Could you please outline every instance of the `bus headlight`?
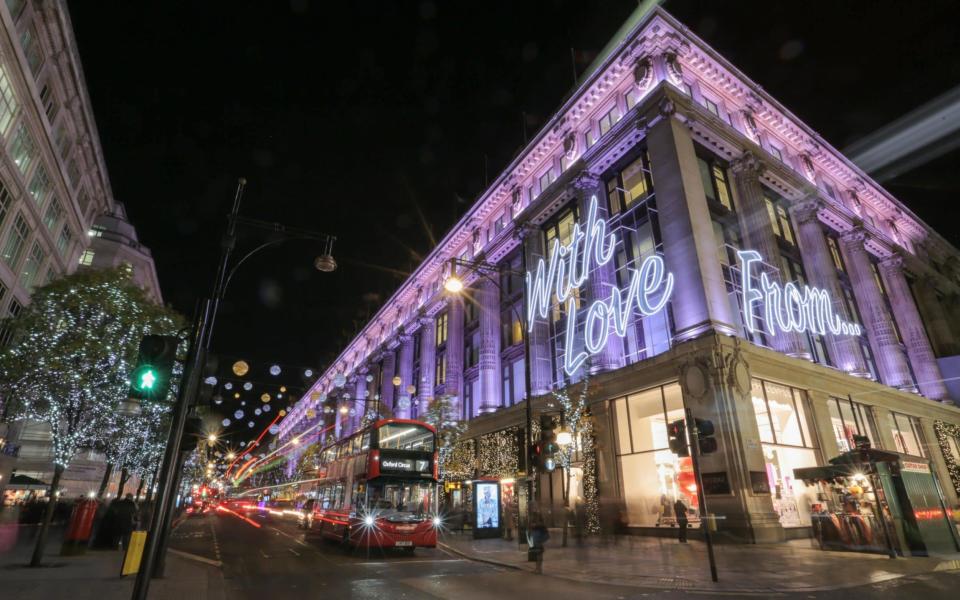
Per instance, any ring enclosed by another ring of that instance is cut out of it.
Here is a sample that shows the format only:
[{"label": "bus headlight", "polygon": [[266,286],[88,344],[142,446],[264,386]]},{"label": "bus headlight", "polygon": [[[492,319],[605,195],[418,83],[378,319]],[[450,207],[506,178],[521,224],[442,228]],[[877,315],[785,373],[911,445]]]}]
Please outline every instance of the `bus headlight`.
[{"label": "bus headlight", "polygon": [[368,515],[364,517],[364,524],[368,526],[373,526],[375,521],[374,517],[369,515]]}]

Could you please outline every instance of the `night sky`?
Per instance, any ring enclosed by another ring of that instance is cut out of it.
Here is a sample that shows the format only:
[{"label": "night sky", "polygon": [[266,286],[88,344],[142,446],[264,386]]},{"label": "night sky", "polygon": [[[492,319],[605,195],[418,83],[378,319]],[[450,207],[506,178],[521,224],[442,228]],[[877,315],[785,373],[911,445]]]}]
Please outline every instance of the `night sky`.
[{"label": "night sky", "polygon": [[[331,276],[312,269],[318,247],[299,241],[264,252],[237,272],[217,321],[214,350],[262,366],[274,362],[318,368],[334,357],[523,145],[524,128],[533,137],[573,85],[573,58],[581,72],[637,5],[635,0],[592,2],[325,2],[304,0],[235,2],[70,2],[70,9],[115,198],[125,203],[142,241],[153,250],[165,301],[190,317],[198,298],[210,289],[220,237],[238,176],[250,180],[241,214],[335,234],[338,271]],[[664,7],[839,149],[960,83],[956,2],[701,2],[673,0]],[[956,151],[887,183],[891,191],[928,222],[943,224],[960,188],[960,152]],[[941,225],[938,230],[957,246],[959,234]]]}]

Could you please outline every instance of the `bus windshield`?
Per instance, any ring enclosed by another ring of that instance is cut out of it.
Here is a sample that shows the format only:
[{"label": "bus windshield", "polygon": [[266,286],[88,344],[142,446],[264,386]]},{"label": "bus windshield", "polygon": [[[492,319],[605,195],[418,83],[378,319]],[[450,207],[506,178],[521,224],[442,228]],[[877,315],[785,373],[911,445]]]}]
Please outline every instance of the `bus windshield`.
[{"label": "bus windshield", "polygon": [[434,433],[422,425],[407,423],[389,423],[380,427],[378,432],[379,448],[384,449],[430,452],[434,452]]},{"label": "bus windshield", "polygon": [[367,490],[367,505],[369,510],[390,521],[402,522],[420,520],[431,515],[435,514],[434,495],[436,487],[436,483],[419,481],[388,481],[384,482],[369,483]]}]

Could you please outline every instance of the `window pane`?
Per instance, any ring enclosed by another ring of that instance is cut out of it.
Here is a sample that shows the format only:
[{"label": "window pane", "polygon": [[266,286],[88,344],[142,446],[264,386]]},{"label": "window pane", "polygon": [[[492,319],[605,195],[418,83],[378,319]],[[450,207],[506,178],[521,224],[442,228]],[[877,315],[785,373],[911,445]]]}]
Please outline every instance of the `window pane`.
[{"label": "window pane", "polygon": [[668,448],[668,441],[661,389],[659,387],[628,396],[634,452]]},{"label": "window pane", "polygon": [[9,127],[12,122],[18,107],[18,103],[10,81],[3,66],[0,64],[0,134],[6,134]]},{"label": "window pane", "polygon": [[761,441],[766,442],[773,442],[775,441],[770,419],[765,400],[761,381],[753,378],[751,390],[752,399]]},{"label": "window pane", "polygon": [[767,403],[773,423],[774,435],[777,443],[798,446],[804,446],[804,440],[798,415],[795,409],[790,387],[769,382],[764,382],[767,399]]},{"label": "window pane", "polygon": [[617,426],[617,448],[619,454],[628,454],[632,452],[632,447],[630,441],[630,437],[627,410],[626,399],[621,398],[613,401]]}]

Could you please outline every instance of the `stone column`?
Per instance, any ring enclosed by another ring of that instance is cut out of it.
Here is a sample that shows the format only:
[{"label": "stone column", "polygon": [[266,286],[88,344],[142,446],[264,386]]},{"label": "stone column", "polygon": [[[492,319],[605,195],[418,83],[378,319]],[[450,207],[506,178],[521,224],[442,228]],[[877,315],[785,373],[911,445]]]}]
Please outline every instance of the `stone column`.
[{"label": "stone column", "polygon": [[491,281],[483,279],[477,287],[475,297],[479,307],[479,333],[480,337],[479,366],[480,398],[474,400],[481,414],[496,411],[501,405],[501,362],[500,358],[501,346],[500,323],[500,289]]},{"label": "stone column", "polygon": [[[550,346],[549,333],[549,322],[545,319],[541,319],[534,313],[533,327],[524,333],[528,336],[530,363],[530,384],[531,394],[536,397],[548,393],[552,387],[553,375],[553,360]],[[538,230],[527,234],[524,238],[524,251],[526,255],[526,264],[528,272],[533,269],[538,259],[545,258],[544,241],[543,231]],[[529,297],[529,291],[525,289],[524,293]],[[523,315],[525,320],[528,315]]]},{"label": "stone column", "polygon": [[771,494],[760,490],[754,491],[753,480],[766,481],[766,469],[757,420],[751,397],[751,371],[739,349],[725,343],[715,345],[714,351],[686,358],[680,365],[679,379],[685,408],[689,408],[695,417],[713,421],[719,451],[701,456],[700,467],[703,472],[726,475],[731,493],[709,494],[706,499],[710,513],[724,517],[718,524],[719,535],[725,539],[749,543],[782,541],[785,534],[773,506]]},{"label": "stone column", "polygon": [[355,386],[354,398],[355,398],[353,405],[355,409],[355,414],[351,420],[353,424],[353,429],[358,429],[365,413],[367,402],[367,398],[368,382],[365,380],[369,372],[369,368],[363,368],[359,370]]},{"label": "stone column", "polygon": [[381,370],[380,366],[375,364],[369,368],[370,381],[367,382],[366,414],[373,414],[371,418],[375,418],[376,412],[380,406],[380,401],[379,378]]},{"label": "stone column", "polygon": [[729,335],[737,335],[734,317],[722,273],[718,244],[714,232],[692,139],[686,127],[673,116],[675,110],[672,100],[666,99],[661,104],[662,118],[648,131],[647,140],[667,270],[673,274],[675,286],[671,303],[676,329],[674,340],[681,341],[696,337],[710,330]]},{"label": "stone column", "polygon": [[841,235],[841,249],[845,266],[853,288],[854,294],[878,368],[883,383],[892,387],[909,390],[915,390],[905,354],[896,334],[893,321],[890,315],[875,277],[872,265],[864,244],[866,233],[862,228],[858,227]]},{"label": "stone column", "polygon": [[455,414],[461,414],[463,387],[464,333],[464,309],[462,295],[451,295],[448,303],[447,322],[446,358],[446,376],[444,385],[445,394],[456,398],[451,404],[455,410]]},{"label": "stone column", "polygon": [[405,334],[400,337],[399,362],[398,373],[401,379],[401,384],[397,391],[398,395],[395,404],[395,415],[399,418],[409,418],[411,412],[410,407],[411,399],[411,395],[406,389],[411,385],[417,386],[413,380],[414,342],[412,335]]},{"label": "stone column", "polygon": [[420,329],[417,334],[421,336],[420,341],[420,381],[416,382],[417,388],[417,395],[420,405],[418,413],[422,418],[427,412],[429,405],[434,399],[436,351],[436,324],[433,318],[426,317],[421,319]]},{"label": "stone column", "polygon": [[[932,346],[935,351],[935,355],[942,357],[960,354],[960,348],[952,330],[950,320],[937,294],[935,282],[931,276],[922,276],[917,279],[914,289],[916,293],[917,306],[926,324]],[[954,329],[960,324],[960,320],[954,324]]]},{"label": "stone column", "polygon": [[[608,219],[608,208],[601,182],[595,175],[585,171],[578,175],[572,184],[578,199],[580,229],[586,229],[589,208],[593,198],[597,199],[597,219]],[[585,284],[586,298],[590,301],[609,299],[611,290],[616,284],[615,262],[613,260],[602,266],[597,266],[592,269]],[[605,346],[600,352],[589,359],[590,374],[614,370],[623,366],[623,341],[615,335],[610,335]],[[580,313],[582,319],[586,314],[586,309]]]},{"label": "stone column", "polygon": [[880,270],[888,296],[894,317],[902,337],[910,363],[917,380],[917,385],[924,396],[936,400],[949,402],[947,390],[932,348],[903,270],[903,256],[895,255],[886,259],[880,263]]},{"label": "stone column", "polygon": [[[844,296],[839,281],[836,269],[818,214],[821,203],[814,195],[804,200],[793,204],[790,210],[798,240],[805,273],[812,285],[827,292],[833,300],[833,309],[835,314],[845,321],[854,322],[843,300]],[[854,336],[833,335],[828,332],[823,337],[834,366],[841,370],[859,377],[865,377],[869,375],[858,340]]]},{"label": "stone column", "polygon": [[[760,253],[766,266],[773,266],[766,269],[769,278],[781,284],[786,283],[785,275],[780,272],[780,249],[770,219],[760,180],[764,168],[761,162],[750,152],[745,152],[741,157],[731,163],[732,177],[737,198],[738,216],[741,230],[748,247]],[[768,322],[767,333],[773,348],[781,353],[810,360],[812,358],[801,334],[794,332],[775,332],[773,327]]]},{"label": "stone column", "polygon": [[394,415],[394,385],[392,380],[396,373],[396,356],[393,348],[383,354],[381,362],[382,366],[382,374],[380,384],[380,396],[381,416],[387,414]]}]

